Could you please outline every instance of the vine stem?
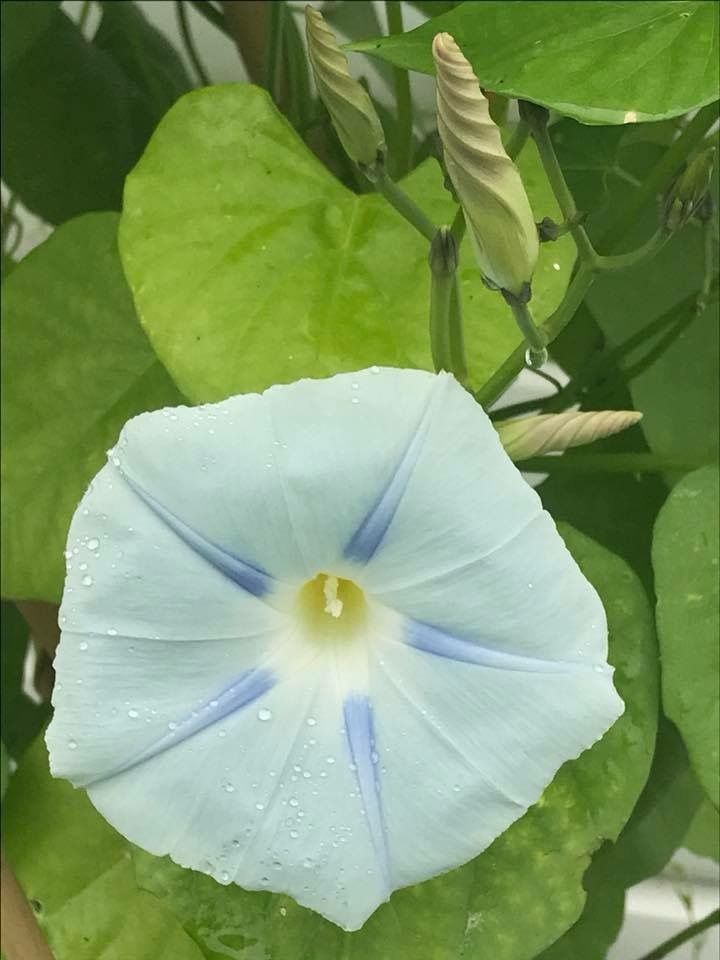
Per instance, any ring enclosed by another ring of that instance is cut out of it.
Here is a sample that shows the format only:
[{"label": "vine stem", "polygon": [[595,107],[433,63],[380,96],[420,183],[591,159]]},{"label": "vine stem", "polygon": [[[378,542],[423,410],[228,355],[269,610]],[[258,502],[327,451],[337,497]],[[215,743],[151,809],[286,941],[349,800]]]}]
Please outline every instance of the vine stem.
[{"label": "vine stem", "polygon": [[715,910],[704,918],[689,926],[643,956],[638,960],[661,960],[675,950],[679,946],[720,922],[720,910]]},{"label": "vine stem", "polygon": [[597,255],[596,266],[599,271],[616,271],[630,268],[655,255],[668,241],[672,235],[667,229],[660,228],[646,243],[637,248],[626,253],[611,255]]},{"label": "vine stem", "polygon": [[569,230],[575,242],[581,262],[588,266],[597,267],[598,256],[583,225],[579,221],[578,211],[572,194],[568,186],[556,155],[550,136],[546,121],[539,121],[532,124],[531,130],[545,172]]},{"label": "vine stem", "polygon": [[211,81],[201,61],[194,41],[191,33],[186,8],[183,0],[175,0],[176,15],[178,25],[186,52],[191,62],[199,80],[202,86],[209,86]]},{"label": "vine stem", "polygon": [[[412,111],[409,71],[398,67],[393,67],[393,76],[397,111],[398,133],[396,152],[398,177],[402,177],[410,171],[412,162],[412,138],[413,134]],[[402,10],[400,0],[386,0],[385,5],[389,35],[402,34],[404,30]]]},{"label": "vine stem", "polygon": [[716,101],[702,108],[688,124],[663,155],[642,185],[605,233],[601,239],[600,245],[602,249],[614,250],[637,219],[639,213],[650,198],[664,192],[670,185],[674,179],[678,169],[686,158],[701,141],[718,116],[718,102]]},{"label": "vine stem", "polygon": [[703,466],[702,462],[690,462],[681,458],[661,457],[651,453],[585,454],[573,454],[558,456],[540,456],[517,462],[517,467],[524,471],[550,473],[560,472],[581,473],[643,473],[668,472],[688,472]]},{"label": "vine stem", "polygon": [[414,202],[389,176],[382,168],[376,178],[372,181],[375,187],[402,216],[431,243],[437,232],[437,228]]}]

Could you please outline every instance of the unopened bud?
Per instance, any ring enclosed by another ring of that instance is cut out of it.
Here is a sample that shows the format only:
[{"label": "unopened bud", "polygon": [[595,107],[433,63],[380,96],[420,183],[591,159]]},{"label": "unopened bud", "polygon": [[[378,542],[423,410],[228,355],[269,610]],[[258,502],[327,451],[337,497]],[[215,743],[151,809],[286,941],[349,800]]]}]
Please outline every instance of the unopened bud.
[{"label": "unopened bud", "polygon": [[345,151],[352,160],[370,173],[385,153],[385,142],[383,129],[369,95],[360,83],[351,77],[346,56],[340,49],[333,33],[327,25],[321,13],[312,7],[306,5],[305,16],[308,53],[319,95],[328,110],[334,127]]},{"label": "unopened bud", "polygon": [[663,213],[664,225],[668,231],[674,232],[683,227],[702,206],[708,194],[715,155],[714,147],[706,150],[693,159],[678,176],[666,194]]},{"label": "unopened bud", "polygon": [[638,411],[604,411],[582,412],[575,411],[526,417],[495,425],[502,443],[509,457],[516,462],[551,452],[558,452],[616,434],[636,424],[643,416]]},{"label": "unopened bud", "polygon": [[445,165],[463,209],[478,263],[484,276],[497,287],[518,296],[529,283],[538,258],[539,244],[536,225],[520,174],[503,147],[499,129],[489,115],[488,103],[468,62],[451,36],[443,32],[434,37],[433,52],[437,75],[438,128],[443,145]]}]

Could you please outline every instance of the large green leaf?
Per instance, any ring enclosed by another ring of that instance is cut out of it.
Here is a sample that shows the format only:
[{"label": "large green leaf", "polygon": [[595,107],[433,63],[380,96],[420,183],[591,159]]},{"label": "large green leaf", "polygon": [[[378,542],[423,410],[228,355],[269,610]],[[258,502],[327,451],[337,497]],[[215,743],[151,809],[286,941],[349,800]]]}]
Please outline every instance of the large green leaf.
[{"label": "large green leaf", "polygon": [[203,960],[203,953],[159,900],[138,887],[128,844],[95,812],[86,796],[64,781],[50,779],[47,754],[42,740],[37,741],[13,776],[3,806],[3,840],[6,855],[26,893],[40,925],[57,960],[141,960]]},{"label": "large green leaf", "polygon": [[111,57],[85,40],[77,26],[58,8],[49,27],[32,42],[4,77],[2,103],[2,177],[10,189],[19,195],[27,208],[55,224],[88,210],[119,209],[124,176],[143,147],[136,142],[132,124],[131,101],[127,80]]},{"label": "large green leaf", "polygon": [[4,79],[5,74],[24,54],[34,42],[52,23],[55,11],[59,5],[59,0],[15,0],[0,4],[0,65]]},{"label": "large green leaf", "polygon": [[2,593],[8,597],[59,600],[64,573],[63,552],[70,518],[86,487],[127,419],[142,411],[180,402],[178,393],[153,352],[137,322],[116,249],[117,214],[88,214],[64,225],[16,267],[3,283],[2,312],[2,486]]},{"label": "large green leaf", "polygon": [[[104,824],[83,793],[50,779],[42,746],[10,786],[7,803],[8,853],[28,896],[43,903],[43,920],[58,960],[77,960],[75,950],[83,935],[91,937],[88,950],[97,942],[97,921],[90,917],[84,929],[74,896],[81,889],[81,904],[104,920],[109,909],[125,914],[131,910],[136,884],[174,914],[208,960],[237,956],[278,960],[344,960],[350,956],[370,960],[436,960],[442,958],[530,960],[564,931],[581,912],[584,896],[580,883],[592,851],[606,838],[615,839],[628,817],[648,775],[655,736],[657,709],[656,655],[651,612],[641,586],[624,562],[567,527],[562,532],[580,565],[603,597],[610,626],[610,645],[617,686],[626,703],[626,712],[602,740],[576,760],[565,764],[539,802],[476,860],[442,877],[397,893],[357,933],[348,934],[283,896],[217,885],[212,879],[134,849]],[[116,885],[107,864],[122,863],[122,882]],[[38,824],[33,833],[23,826],[30,818]],[[126,879],[131,862],[135,872],[135,884]],[[110,936],[101,942],[109,949]]]},{"label": "large green leaf", "polygon": [[607,842],[597,851],[582,882],[588,893],[585,909],[579,920],[551,947],[537,960],[605,960],[608,949],[617,937],[623,920],[625,890],[644,879],[660,872],[678,847],[682,845],[690,822],[700,803],[702,793],[689,767],[688,758],[681,739],[671,724],[665,719],[659,728],[656,750],[649,779],[628,822],[616,842]]},{"label": "large green leaf", "polygon": [[34,703],[23,689],[25,659],[28,651],[29,631],[27,624],[14,604],[3,600],[0,609],[0,676],[1,680],[0,711],[0,734],[3,744],[14,759],[18,761],[23,752],[36,736],[49,716],[49,705]]},{"label": "large green leaf", "polygon": [[[426,243],[379,195],[353,195],[329,175],[279,115],[264,92],[250,85],[228,85],[189,93],[167,114],[127,183],[120,235],[121,254],[142,322],[158,354],[183,392],[196,401],[207,401],[309,376],[317,377],[377,364],[431,368],[428,326],[429,280]],[[482,385],[521,341],[503,298],[483,286],[468,245],[462,275],[470,369],[474,384]],[[541,319],[562,299],[574,254],[571,242],[563,241],[542,252],[534,286],[534,306]],[[455,212],[437,164],[427,160],[403,184],[436,222],[449,222]],[[523,152],[520,164],[537,217],[554,214],[557,208],[531,145]]]},{"label": "large green leaf", "polygon": [[487,0],[481,3],[467,2],[408,33],[372,39],[350,46],[403,67],[433,74],[431,44],[435,33],[446,31],[452,34],[470,61],[482,86],[494,91],[535,101],[587,123],[606,124],[655,120],[679,115],[718,98],[718,5],[712,0],[648,1],[641,3],[573,2],[544,2],[540,0]]},{"label": "large green leaf", "polygon": [[656,581],[657,605],[656,618],[662,658],[662,693],[665,712],[675,723],[683,736],[694,769],[701,784],[716,807],[720,805],[720,627],[720,581],[718,575],[718,545],[720,541],[719,507],[720,489],[717,466],[706,466],[684,477],[673,489],[656,522],[652,552]]},{"label": "large green leaf", "polygon": [[691,824],[683,844],[687,848],[698,855],[714,859],[720,861],[720,813],[706,798],[699,808]]}]

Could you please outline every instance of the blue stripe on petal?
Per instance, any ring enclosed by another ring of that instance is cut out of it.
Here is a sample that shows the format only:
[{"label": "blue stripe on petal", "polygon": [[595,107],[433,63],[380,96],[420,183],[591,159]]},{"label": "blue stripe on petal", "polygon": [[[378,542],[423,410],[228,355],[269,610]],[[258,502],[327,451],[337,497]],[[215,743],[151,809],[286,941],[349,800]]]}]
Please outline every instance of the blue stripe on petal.
[{"label": "blue stripe on petal", "polygon": [[489,648],[477,643],[454,636],[428,624],[413,620],[407,620],[405,630],[407,643],[416,649],[439,657],[495,669],[527,672],[550,673],[564,673],[590,669],[611,673],[612,668],[605,665],[595,665],[585,662],[542,659]]},{"label": "blue stripe on petal", "polygon": [[189,715],[172,724],[167,734],[149,746],[140,754],[118,767],[84,785],[94,784],[108,779],[149,760],[167,750],[187,740],[194,735],[249,705],[273,687],[277,681],[273,672],[265,668],[252,668],[242,673],[229,685]]},{"label": "blue stripe on petal", "polygon": [[344,554],[347,559],[365,564],[372,558],[386,534],[396,512],[418,459],[429,427],[436,404],[448,379],[438,376],[435,383],[425,410],[405,451],[388,483],[345,547]]},{"label": "blue stripe on petal", "polygon": [[274,579],[267,572],[246,562],[209,541],[169,510],[125,473],[121,470],[121,476],[144,503],[193,550],[231,580],[249,593],[260,598],[270,591]]},{"label": "blue stripe on petal", "polygon": [[376,855],[389,891],[393,889],[386,829],[380,793],[380,784],[377,775],[374,726],[370,701],[367,696],[355,694],[348,697],[344,703],[344,719],[350,753],[367,820],[371,838]]}]

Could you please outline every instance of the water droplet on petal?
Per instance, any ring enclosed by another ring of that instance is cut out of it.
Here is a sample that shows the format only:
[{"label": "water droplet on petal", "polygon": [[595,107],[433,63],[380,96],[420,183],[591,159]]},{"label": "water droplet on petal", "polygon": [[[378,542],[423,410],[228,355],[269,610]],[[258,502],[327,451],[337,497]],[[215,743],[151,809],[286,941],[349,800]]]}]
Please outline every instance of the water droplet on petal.
[{"label": "water droplet on petal", "polygon": [[82,584],[87,587],[91,586],[93,583],[93,578],[89,575],[85,575],[82,580]]},{"label": "water droplet on petal", "polygon": [[291,807],[296,807],[300,804],[299,803],[298,799],[295,797],[291,797],[288,802]]},{"label": "water droplet on petal", "polygon": [[89,550],[93,551],[97,550],[100,544],[98,539],[93,538],[88,541],[87,546]]},{"label": "water droplet on petal", "polygon": [[235,791],[235,788],[233,784],[229,782],[224,783],[224,788],[225,792],[231,793]]},{"label": "water droplet on petal", "polygon": [[77,742],[73,739],[68,740],[68,745],[69,749],[73,750],[77,749]]},{"label": "water droplet on petal", "polygon": [[263,708],[258,711],[257,716],[260,721],[269,721],[272,717],[272,712],[268,709]]},{"label": "water droplet on petal", "polygon": [[309,717],[306,722],[308,726],[314,726],[317,724],[317,720],[313,717]]},{"label": "water droplet on petal", "polygon": [[329,764],[334,764],[335,762],[335,758],[331,756],[329,756],[326,758],[326,762]]},{"label": "water droplet on petal", "polygon": [[130,709],[127,714],[130,718],[134,719],[138,717],[139,715],[138,711],[135,709]]},{"label": "water droplet on petal", "polygon": [[173,731],[177,728],[178,724],[176,722],[172,721],[167,724],[169,730]]},{"label": "water droplet on petal", "polygon": [[260,811],[264,810],[265,806],[263,803],[259,802],[255,804],[255,808]]},{"label": "water droplet on petal", "polygon": [[112,636],[117,636],[117,630],[113,628],[111,628],[107,630],[107,635]]},{"label": "water droplet on petal", "polygon": [[374,365],[370,367],[370,372],[375,375],[380,373],[380,369],[378,366]]},{"label": "water droplet on petal", "polygon": [[226,871],[222,871],[220,875],[220,882],[225,883],[229,883],[230,879],[230,874]]},{"label": "water droplet on petal", "polygon": [[82,641],[79,645],[79,650],[84,651],[88,650],[88,643],[84,641]]}]

